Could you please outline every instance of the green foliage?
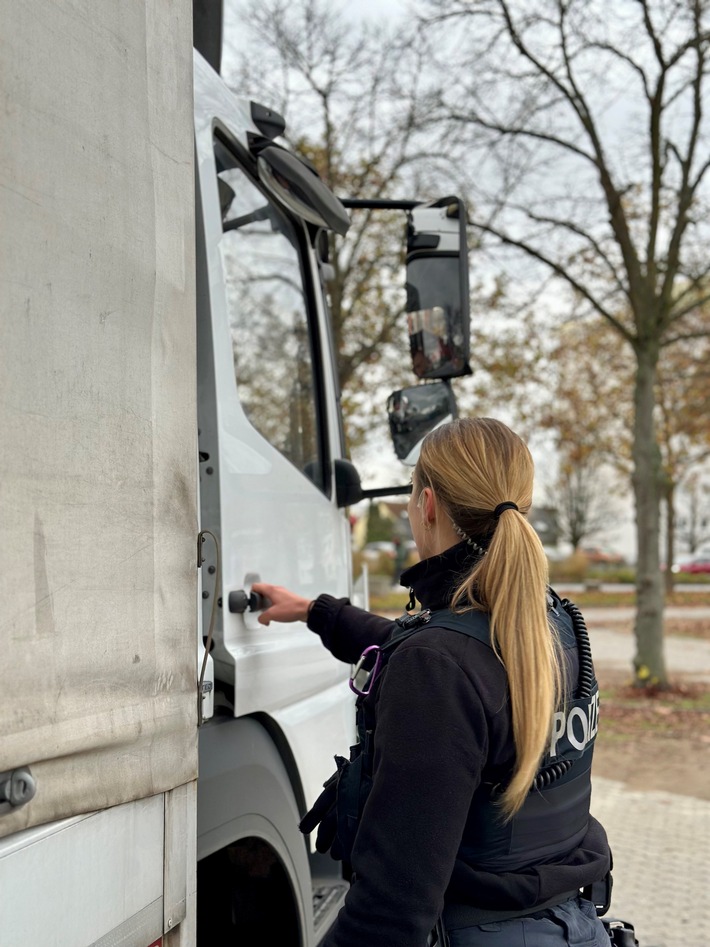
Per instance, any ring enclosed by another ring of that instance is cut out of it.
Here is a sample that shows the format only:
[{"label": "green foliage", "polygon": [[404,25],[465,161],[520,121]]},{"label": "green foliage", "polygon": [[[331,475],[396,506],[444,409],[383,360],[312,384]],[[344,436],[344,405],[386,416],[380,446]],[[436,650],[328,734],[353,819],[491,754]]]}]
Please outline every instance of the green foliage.
[{"label": "green foliage", "polygon": [[377,559],[368,559],[368,568],[371,575],[385,575],[394,578],[395,560],[385,552],[378,554]]},{"label": "green foliage", "polygon": [[705,584],[710,585],[710,574],[675,573],[673,579],[674,585],[703,585]]},{"label": "green foliage", "polygon": [[[569,596],[581,609],[590,608],[604,608],[635,607],[636,597],[634,586],[629,586],[628,591],[605,591],[602,586],[601,590],[575,592]],[[406,591],[391,591],[381,594],[370,594],[370,610],[377,614],[401,613],[406,603]],[[710,588],[706,591],[681,592],[666,598],[666,605],[685,607],[710,606]]]},{"label": "green foliage", "polygon": [[586,578],[587,580],[592,579],[601,583],[628,584],[634,584],[636,580],[636,572],[634,568],[630,566],[617,566],[609,565],[589,569]]},{"label": "green foliage", "polygon": [[588,570],[588,561],[585,555],[579,551],[574,553],[564,560],[550,562],[549,567],[550,581],[553,585],[561,581],[572,582],[582,582],[586,578]]},{"label": "green foliage", "polygon": [[378,505],[375,503],[371,503],[368,511],[367,530],[367,537],[366,542],[392,541],[393,533],[393,525],[392,520],[380,514]]},{"label": "green foliage", "polygon": [[408,595],[405,589],[398,591],[391,591],[381,595],[371,595],[370,600],[370,611],[376,614],[387,615],[398,615],[403,613],[408,600]]},{"label": "green foliage", "polygon": [[[608,564],[590,566],[587,559],[581,551],[563,560],[549,563],[550,580],[552,584],[564,582],[577,583],[590,583],[594,582],[601,586],[605,584],[623,584],[634,585],[636,581],[636,571],[633,566]],[[710,574],[675,573],[673,577],[674,585],[710,585]]]}]

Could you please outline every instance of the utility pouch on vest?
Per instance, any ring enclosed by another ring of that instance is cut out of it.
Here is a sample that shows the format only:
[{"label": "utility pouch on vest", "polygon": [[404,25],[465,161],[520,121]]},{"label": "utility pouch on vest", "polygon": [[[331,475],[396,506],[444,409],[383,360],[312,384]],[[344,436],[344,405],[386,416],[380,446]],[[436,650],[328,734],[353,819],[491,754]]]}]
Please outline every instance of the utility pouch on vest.
[{"label": "utility pouch on vest", "polygon": [[323,791],[298,825],[303,834],[309,834],[318,826],[315,847],[320,854],[329,853],[334,860],[349,861],[358,827],[362,807],[371,787],[371,775],[363,771],[367,755],[362,744],[356,744],[351,749],[351,758],[348,762],[343,756],[335,756],[337,769],[325,783]]},{"label": "utility pouch on vest", "polygon": [[335,839],[337,831],[337,792],[339,780],[344,769],[349,766],[349,762],[342,756],[336,755],[335,760],[337,769],[325,783],[323,790],[312,807],[304,816],[299,825],[300,831],[305,834],[309,834],[319,825],[319,829],[316,839],[316,850],[323,854],[330,849]]}]

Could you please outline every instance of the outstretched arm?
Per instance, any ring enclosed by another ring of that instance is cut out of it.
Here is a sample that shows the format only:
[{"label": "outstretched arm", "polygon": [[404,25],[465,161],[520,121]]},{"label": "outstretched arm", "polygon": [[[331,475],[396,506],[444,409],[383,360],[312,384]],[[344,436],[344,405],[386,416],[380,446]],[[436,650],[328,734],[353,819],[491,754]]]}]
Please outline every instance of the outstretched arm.
[{"label": "outstretched arm", "polygon": [[271,621],[286,622],[306,621],[309,628],[320,636],[324,645],[337,659],[354,664],[367,646],[383,643],[391,633],[394,623],[389,619],[375,615],[350,604],[347,598],[337,599],[324,593],[311,601],[282,587],[259,582],[253,584],[252,590],[270,600],[271,605],[259,615],[258,622],[268,626]]}]

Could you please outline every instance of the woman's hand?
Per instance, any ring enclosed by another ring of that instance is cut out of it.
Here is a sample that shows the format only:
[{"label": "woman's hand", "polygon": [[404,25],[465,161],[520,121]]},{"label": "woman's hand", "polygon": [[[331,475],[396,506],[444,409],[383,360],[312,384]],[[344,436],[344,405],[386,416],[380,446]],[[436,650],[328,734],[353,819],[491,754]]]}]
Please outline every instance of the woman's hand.
[{"label": "woman's hand", "polygon": [[311,601],[282,587],[259,582],[251,585],[253,591],[263,596],[271,602],[270,606],[259,614],[258,619],[259,623],[268,626],[271,621],[283,622],[306,621],[308,616],[308,607]]}]

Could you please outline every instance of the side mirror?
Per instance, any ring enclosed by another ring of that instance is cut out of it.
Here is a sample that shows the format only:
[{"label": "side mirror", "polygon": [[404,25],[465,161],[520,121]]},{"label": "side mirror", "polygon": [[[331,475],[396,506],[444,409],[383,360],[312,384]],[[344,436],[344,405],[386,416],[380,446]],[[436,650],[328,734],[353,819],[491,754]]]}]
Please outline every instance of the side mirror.
[{"label": "side mirror", "polygon": [[294,154],[275,144],[270,144],[259,150],[257,160],[258,173],[262,184],[278,201],[304,219],[321,227],[344,236],[350,225],[350,219],[343,205],[320,179],[316,172]]},{"label": "side mirror", "polygon": [[454,196],[412,208],[408,213],[406,266],[407,314],[411,356],[414,373],[419,379],[445,379],[469,374],[470,330],[466,212],[462,201]]},{"label": "side mirror", "polygon": [[390,432],[397,458],[409,465],[414,465],[417,461],[422,440],[434,428],[456,417],[457,413],[455,398],[449,385],[443,381],[413,386],[393,392],[388,398],[387,407]]}]

